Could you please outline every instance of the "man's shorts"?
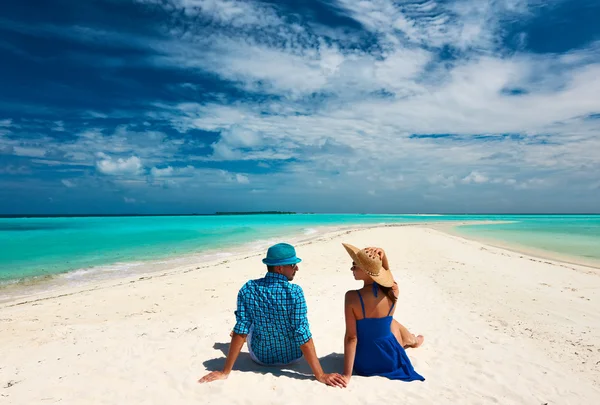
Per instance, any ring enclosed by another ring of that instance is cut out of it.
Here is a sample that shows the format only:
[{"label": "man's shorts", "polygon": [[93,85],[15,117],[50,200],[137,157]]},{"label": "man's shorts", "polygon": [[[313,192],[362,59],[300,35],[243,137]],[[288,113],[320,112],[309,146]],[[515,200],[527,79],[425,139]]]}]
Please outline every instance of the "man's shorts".
[{"label": "man's shorts", "polygon": [[253,352],[251,346],[252,327],[248,334],[246,339],[247,345],[251,359],[256,363],[262,366],[267,366],[267,367],[271,366],[276,367],[287,366],[295,364],[300,361],[303,357],[303,356],[300,357],[288,363],[280,363],[266,364],[259,360]]}]

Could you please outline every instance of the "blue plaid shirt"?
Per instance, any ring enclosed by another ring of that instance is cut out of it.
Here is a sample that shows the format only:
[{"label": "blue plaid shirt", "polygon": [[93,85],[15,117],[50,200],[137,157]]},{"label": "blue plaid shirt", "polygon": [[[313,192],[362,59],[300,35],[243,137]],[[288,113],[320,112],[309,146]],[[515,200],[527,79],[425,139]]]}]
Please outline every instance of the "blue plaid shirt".
[{"label": "blue plaid shirt", "polygon": [[234,332],[238,334],[247,335],[252,327],[251,348],[257,359],[266,364],[283,363],[288,363],[303,356],[300,347],[312,338],[307,317],[307,307],[302,288],[295,284],[290,283],[284,275],[268,272],[264,278],[248,281],[239,291],[237,300],[236,321]]}]

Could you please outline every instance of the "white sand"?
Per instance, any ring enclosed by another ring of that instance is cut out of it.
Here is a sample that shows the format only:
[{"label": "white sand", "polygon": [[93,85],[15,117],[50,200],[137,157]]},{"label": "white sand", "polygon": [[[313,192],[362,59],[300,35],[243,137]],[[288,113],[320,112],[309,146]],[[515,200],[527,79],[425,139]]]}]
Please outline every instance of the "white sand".
[{"label": "white sand", "polygon": [[360,287],[351,277],[348,258],[340,242],[349,242],[360,247],[376,245],[385,248],[402,292],[396,318],[414,332],[427,336],[422,348],[407,351],[416,369],[427,381],[407,383],[377,378],[354,377],[346,390],[326,387],[311,379],[306,362],[285,370],[263,368],[252,364],[245,347],[229,379],[205,385],[196,382],[207,370],[222,366],[231,328],[237,291],[247,279],[261,277],[265,271],[258,255],[205,266],[177,269],[165,274],[152,274],[149,278],[102,282],[86,288],[34,297],[18,306],[8,302],[0,307],[0,404],[282,404],[333,403],[358,404],[391,403],[414,404],[599,404],[600,400],[600,276],[599,270],[542,260],[469,241],[431,229],[405,226],[370,229],[331,235],[296,247],[304,260],[295,281],[303,286],[309,307],[309,318],[318,353],[326,371],[341,371],[344,333],[343,292]]}]

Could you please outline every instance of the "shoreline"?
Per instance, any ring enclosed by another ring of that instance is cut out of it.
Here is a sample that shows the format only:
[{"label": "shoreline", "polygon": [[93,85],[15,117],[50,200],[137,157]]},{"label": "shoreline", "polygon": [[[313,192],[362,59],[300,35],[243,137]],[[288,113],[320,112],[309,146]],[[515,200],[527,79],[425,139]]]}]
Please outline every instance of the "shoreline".
[{"label": "shoreline", "polygon": [[[227,247],[225,255],[214,249],[210,249],[202,252],[194,252],[174,255],[145,261],[114,263],[88,268],[71,270],[66,272],[20,279],[0,285],[0,309],[4,306],[12,306],[14,301],[25,299],[22,303],[30,302],[28,298],[42,296],[46,299],[66,294],[70,295],[75,290],[87,291],[112,285],[119,285],[124,282],[128,282],[196,270],[226,263],[238,261],[253,256],[263,255],[269,245],[276,242],[274,238],[253,241]],[[295,232],[278,238],[277,241],[284,239],[298,246],[311,243],[332,234],[355,231],[383,226],[382,224],[357,224],[348,226],[328,226],[314,227],[316,232],[309,234]],[[105,272],[106,267],[118,265],[129,266],[136,263],[137,272],[129,267],[125,272],[111,271]],[[81,271],[89,273],[73,282],[73,275]]]},{"label": "shoreline", "polygon": [[[111,287],[142,280],[199,270],[262,255],[266,249],[275,240],[265,239],[236,246],[227,250],[227,256],[212,259],[208,257],[220,255],[216,252],[208,251],[201,253],[182,254],[138,263],[139,271],[128,271],[124,273],[114,272],[105,273],[106,277],[98,277],[102,269],[97,272],[92,269],[90,278],[83,277],[73,283],[69,275],[86,269],[79,269],[62,273],[26,279],[15,283],[0,285],[0,308],[23,304],[81,292]],[[483,221],[467,220],[450,223],[442,221],[399,223],[357,224],[346,226],[331,226],[313,227],[317,231],[310,235],[295,233],[277,239],[284,239],[298,247],[326,240],[345,234],[349,234],[365,230],[404,227],[412,227],[436,230],[451,236],[527,256],[529,260],[549,260],[557,264],[576,266],[595,270],[600,269],[600,264],[592,265],[583,261],[579,262],[566,260],[562,258],[545,256],[525,247],[497,244],[492,241],[466,237],[453,229],[459,226],[468,225],[506,223],[511,221]]]},{"label": "shoreline", "polygon": [[515,253],[530,256],[537,259],[545,260],[549,260],[566,264],[571,265],[587,267],[594,269],[600,270],[600,260],[588,259],[583,257],[566,254],[543,249],[540,249],[516,243],[512,243],[498,239],[480,237],[472,234],[462,233],[456,229],[461,225],[441,224],[429,227],[435,229],[453,236],[459,237],[464,239],[481,243],[493,247],[506,250]]},{"label": "shoreline", "polygon": [[[109,264],[90,269],[88,274],[73,282],[72,275],[88,269],[77,269],[66,272],[23,279],[13,283],[0,284],[0,307],[10,305],[19,300],[30,302],[29,298],[38,296],[72,294],[74,290],[88,291],[104,285],[118,285],[127,282],[178,273],[182,270],[197,270],[219,264],[238,261],[244,258],[262,255],[268,246],[276,240],[269,239],[249,242],[227,249],[227,256],[214,259],[206,258],[219,255],[216,251],[210,250],[200,253],[179,254],[168,257],[146,261]],[[317,231],[310,235],[295,233],[277,239],[277,241],[284,239],[297,246],[302,246],[323,240],[344,233],[348,234],[362,230],[393,227],[433,227],[437,225],[443,226],[444,222],[432,222],[423,223],[419,222],[400,223],[358,224],[349,225],[313,227]],[[104,272],[104,268],[118,264],[127,265],[135,262],[137,270],[121,272]],[[480,224],[499,223],[507,221],[462,221],[455,224]]]},{"label": "shoreline", "polygon": [[[301,242],[329,232],[346,229],[361,229],[380,226],[415,225],[429,226],[462,238],[479,241],[494,246],[544,259],[549,259],[596,268],[600,268],[600,259],[533,248],[519,243],[475,235],[460,231],[460,225],[513,223],[521,221],[513,218],[457,219],[436,220],[442,214],[403,214],[405,222],[384,222],[321,224],[306,224],[281,231],[280,236],[273,236],[274,231],[268,232],[245,241],[230,241],[226,245],[215,243],[201,244],[173,244],[168,248],[164,248],[160,243],[148,246],[147,252],[128,252],[126,245],[115,244],[107,255],[99,254],[94,257],[83,255],[66,255],[54,261],[43,262],[23,256],[22,266],[10,266],[10,260],[4,262],[2,271],[5,278],[0,281],[0,302],[3,295],[17,290],[59,286],[70,283],[83,283],[106,279],[157,271],[165,271],[171,268],[186,264],[204,263],[220,257],[229,257],[247,252],[265,248],[273,242],[285,239]],[[522,214],[527,217],[532,215]],[[28,273],[32,275],[22,276]]]}]

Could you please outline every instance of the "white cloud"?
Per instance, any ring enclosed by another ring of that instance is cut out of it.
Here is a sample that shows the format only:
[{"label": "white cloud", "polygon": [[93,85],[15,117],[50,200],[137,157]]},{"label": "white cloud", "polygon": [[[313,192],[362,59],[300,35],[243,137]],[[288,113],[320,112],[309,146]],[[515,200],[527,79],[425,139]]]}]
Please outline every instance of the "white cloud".
[{"label": "white cloud", "polygon": [[[276,8],[268,7],[268,21],[249,20],[243,24],[277,29],[268,41],[250,31],[188,31],[174,43],[162,44],[160,49],[166,55],[159,63],[174,64],[211,71],[247,90],[284,96],[280,101],[215,104],[187,103],[165,108],[175,127],[184,132],[192,128],[221,132],[221,138],[212,144],[213,154],[197,160],[308,160],[314,169],[307,176],[312,177],[317,168],[327,170],[338,166],[332,160],[356,151],[366,158],[384,160],[373,170],[397,170],[398,162],[410,162],[411,166],[428,167],[420,176],[423,182],[440,172],[457,173],[494,153],[513,148],[525,166],[533,169],[542,165],[571,166],[583,161],[590,165],[599,164],[590,147],[598,143],[596,128],[588,128],[577,118],[600,110],[600,103],[595,95],[600,91],[600,66],[590,50],[575,51],[567,60],[563,55],[538,56],[519,53],[509,56],[497,51],[503,18],[528,15],[530,6],[527,1],[473,2],[461,1],[450,4],[376,0],[359,2],[341,1],[337,3],[349,15],[377,34],[380,47],[364,50],[348,47],[349,34],[326,40],[304,25],[301,29],[283,23]],[[231,18],[210,17],[214,15],[234,15],[225,11],[231,4],[220,4],[182,1],[169,3],[227,27],[235,24]],[[520,133],[527,138],[547,134],[558,141],[554,147],[506,139],[485,145],[470,137],[474,135]],[[443,45],[476,50],[465,58],[448,63],[440,62],[432,48]],[[410,134],[436,134],[440,133],[462,134],[464,141],[409,140]],[[262,5],[244,1],[248,16],[260,14]],[[323,92],[329,95],[316,103],[302,98],[314,92]],[[526,93],[516,98],[504,91],[513,88],[525,89]],[[327,138],[335,138],[339,150],[324,148]],[[515,165],[501,159],[494,162],[498,167]],[[441,182],[449,189],[457,179]],[[415,175],[406,174],[405,181],[408,185]],[[555,74],[566,69],[570,74]],[[587,148],[577,147],[585,141]],[[419,173],[424,169],[408,169]],[[382,146],[387,152],[381,157]]]},{"label": "white cloud", "polygon": [[26,146],[13,146],[13,153],[18,156],[31,157],[43,157],[46,155],[47,149],[42,146],[24,145]]},{"label": "white cloud", "polygon": [[48,159],[31,159],[32,164],[33,163],[51,166],[94,166],[94,163],[80,162],[63,161]]},{"label": "white cloud", "polygon": [[436,174],[434,175],[429,177],[428,180],[431,184],[442,187],[443,188],[451,188],[455,186],[456,180],[457,180],[455,176],[445,176],[441,174]]},{"label": "white cloud", "polygon": [[[165,160],[171,159],[183,145],[183,141],[179,139],[170,139],[162,132],[148,130],[136,131],[124,126],[119,126],[112,132],[95,128],[84,130],[75,137],[64,140],[47,136],[34,137],[26,131],[27,136],[21,139],[15,136],[11,139],[0,138],[0,151],[7,154],[33,158],[31,162],[52,166],[70,165],[89,166],[96,166],[103,173],[112,172],[115,167],[124,166],[125,170],[131,169],[135,172],[136,161],[121,156],[133,156],[149,165],[165,164]],[[113,161],[112,157],[117,156],[121,158]],[[127,161],[132,167],[127,166]]]},{"label": "white cloud", "polygon": [[168,166],[164,168],[160,168],[154,167],[150,170],[150,174],[155,178],[178,177],[188,177],[192,176],[196,173],[196,169],[193,166],[189,165],[185,167],[176,167]]},{"label": "white cloud", "polygon": [[272,7],[258,3],[241,0],[137,0],[141,3],[158,5],[176,13],[183,11],[188,17],[201,17],[207,20],[207,22],[219,25],[229,25],[236,28],[241,28],[249,26],[265,28],[269,26],[279,26],[282,22]]},{"label": "white cloud", "polygon": [[249,184],[250,182],[248,176],[241,174],[237,173],[239,174],[236,174],[236,179],[238,183],[243,184]]},{"label": "white cloud", "polygon": [[151,170],[151,175],[155,177],[168,177],[172,175],[174,171],[172,167],[170,166],[161,169],[154,167]]},{"label": "white cloud", "polygon": [[551,182],[545,179],[533,178],[516,184],[515,187],[516,189],[523,190],[533,189],[545,187],[551,184]]},{"label": "white cloud", "polygon": [[483,174],[476,171],[472,171],[469,175],[465,176],[461,181],[462,183],[467,184],[473,183],[478,184],[487,183],[489,180],[489,178]]},{"label": "white cloud", "polygon": [[[536,54],[502,49],[504,21],[527,18],[534,13],[535,1],[516,0],[451,2],[372,0],[331,2],[338,12],[358,21],[369,33],[369,46],[365,46],[364,31],[323,27],[302,16],[284,16],[284,8],[251,1],[183,0],[138,0],[170,13],[171,24],[162,28],[168,37],[131,41],[134,45],[145,46],[152,65],[212,74],[252,96],[233,101],[225,94],[214,94],[210,101],[176,103],[168,105],[156,103],[143,119],[154,122],[165,118],[188,139],[174,140],[161,133],[122,126],[114,130],[90,129],[79,134],[77,140],[56,145],[56,155],[37,162],[94,165],[104,174],[142,175],[142,160],[149,170],[147,179],[116,179],[123,186],[236,188],[251,181],[247,174],[180,166],[191,160],[196,166],[217,161],[255,161],[259,167],[272,169],[268,177],[251,173],[253,189],[263,191],[293,183],[332,193],[346,192],[345,182],[368,181],[378,185],[370,190],[378,195],[414,189],[434,200],[439,193],[451,194],[475,184],[487,184],[476,190],[533,191],[559,185],[588,188],[600,179],[600,131],[598,121],[583,118],[600,110],[600,44],[595,44],[563,54]],[[212,153],[189,156],[183,150],[196,129],[220,133],[219,139],[206,142]],[[22,156],[42,156],[44,141],[30,144],[3,139],[0,146]],[[202,86],[187,79],[176,91],[201,94]],[[448,46],[451,59],[440,56],[440,48]],[[92,32],[94,38],[106,38],[105,33]],[[107,118],[102,114],[88,113],[91,118]]]},{"label": "white cloud", "polygon": [[74,181],[67,179],[62,179],[61,182],[64,186],[68,188],[72,188],[76,187],[76,183]]},{"label": "white cloud", "polygon": [[127,197],[124,197],[124,202],[128,204],[132,204],[136,202],[136,199]]},{"label": "white cloud", "polygon": [[111,175],[136,175],[140,173],[142,169],[142,161],[136,156],[132,156],[128,158],[118,158],[114,159],[111,157],[101,153],[99,160],[96,163],[97,170],[104,174]]},{"label": "white cloud", "polygon": [[459,0],[451,2],[417,1],[404,1],[400,3],[389,0],[364,0],[360,1],[346,0],[337,0],[341,7],[346,10],[348,15],[362,23],[367,29],[382,36],[389,44],[396,44],[404,38],[413,44],[440,47],[447,44],[464,49],[470,48],[487,49],[497,47],[497,32],[500,28],[499,23],[502,18],[528,13],[528,0],[510,0],[500,1],[480,0],[476,1],[468,0]]},{"label": "white cloud", "polygon": [[29,174],[31,173],[31,169],[25,166],[7,165],[8,166],[0,167],[0,174],[18,175]]},{"label": "white cloud", "polygon": [[55,123],[54,121],[54,126],[52,129],[53,131],[58,132],[64,132],[65,130],[64,122],[62,121],[56,121]]}]

